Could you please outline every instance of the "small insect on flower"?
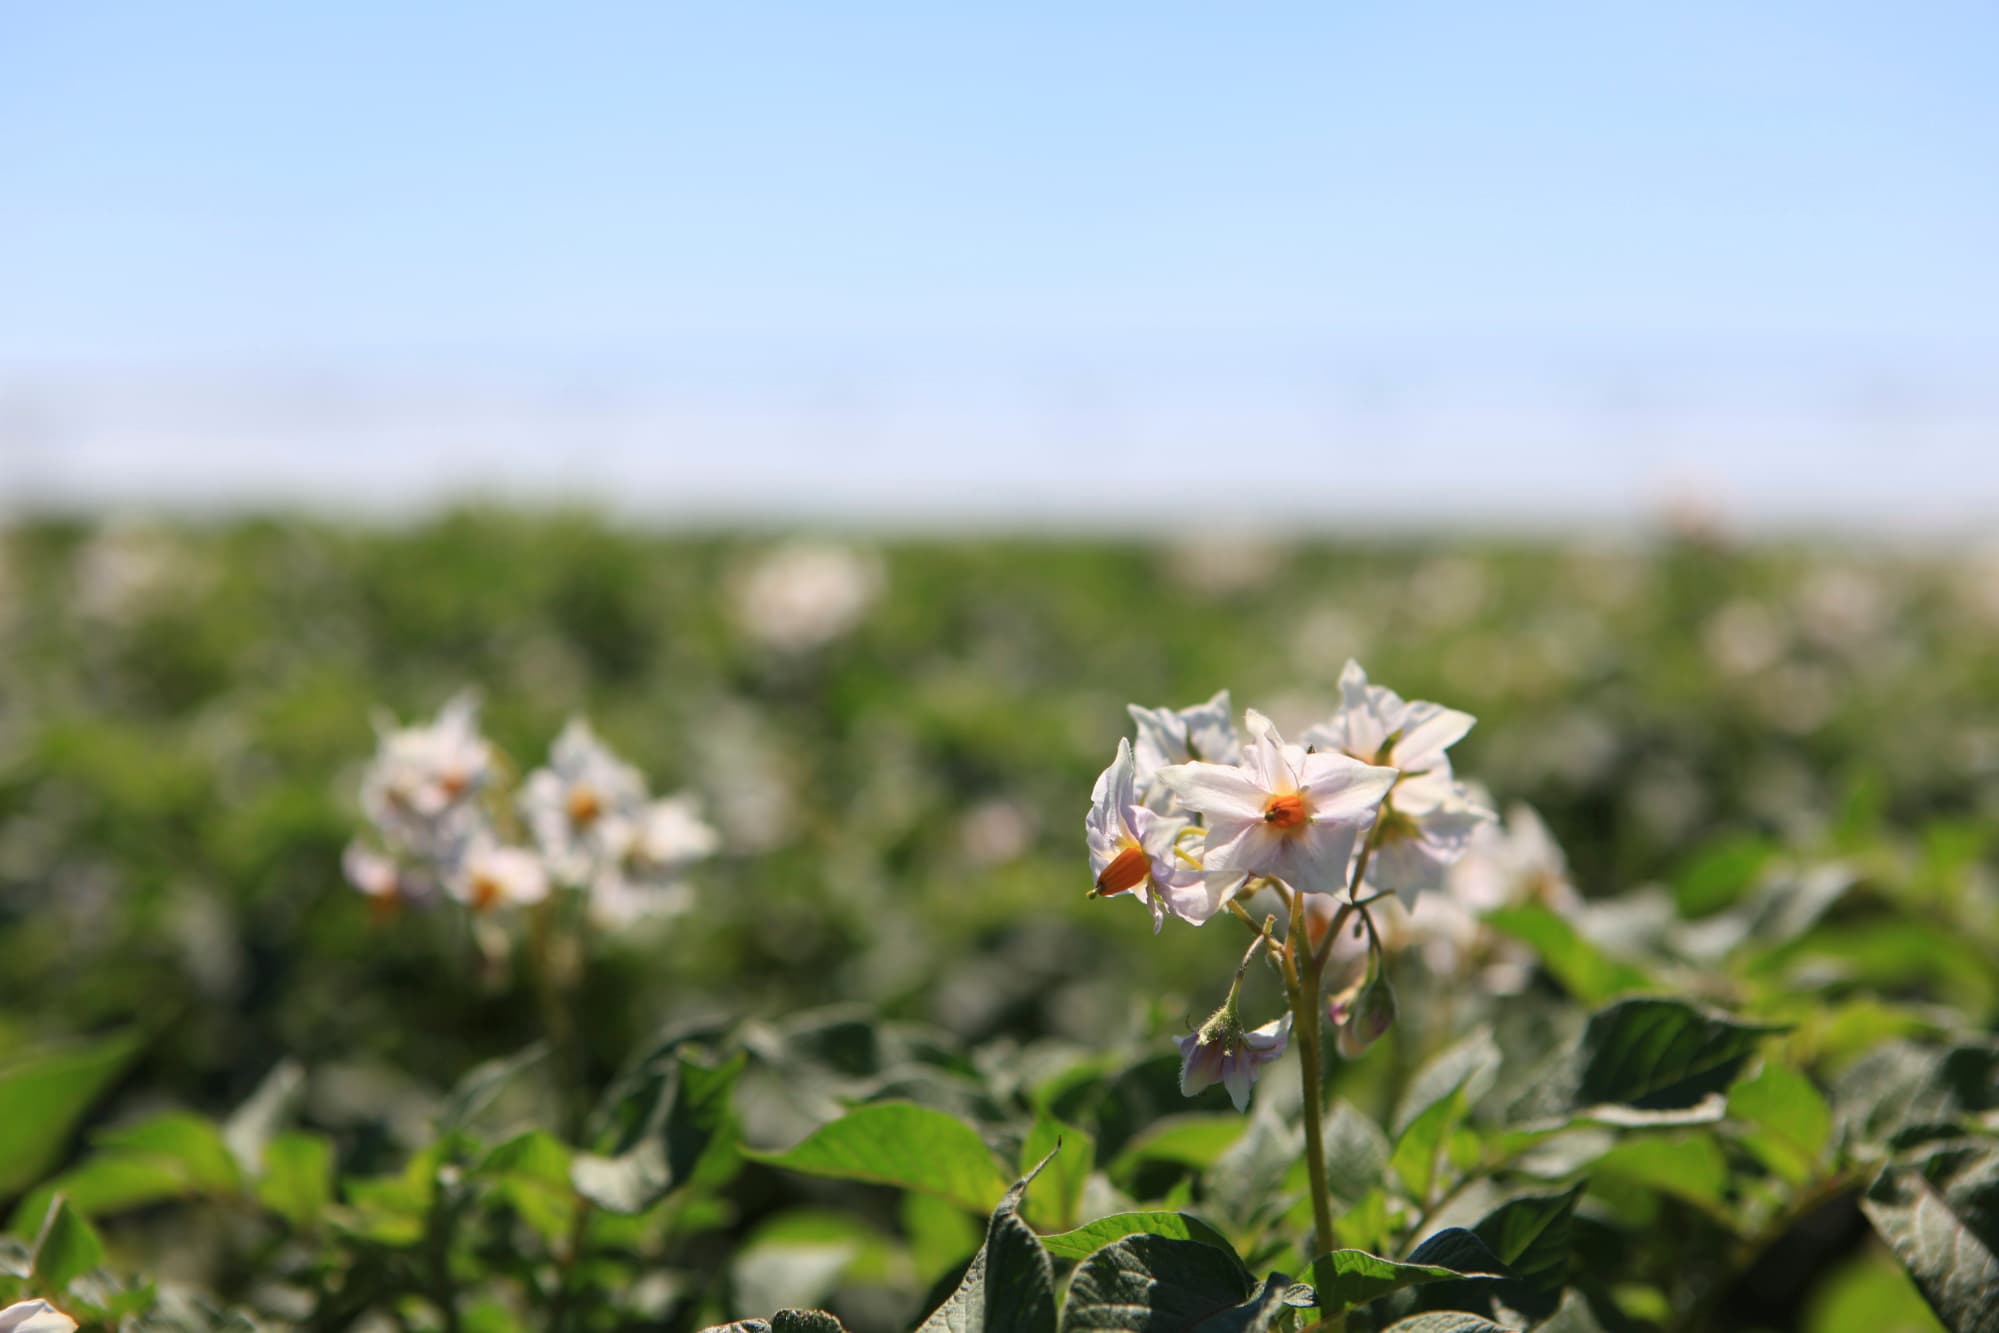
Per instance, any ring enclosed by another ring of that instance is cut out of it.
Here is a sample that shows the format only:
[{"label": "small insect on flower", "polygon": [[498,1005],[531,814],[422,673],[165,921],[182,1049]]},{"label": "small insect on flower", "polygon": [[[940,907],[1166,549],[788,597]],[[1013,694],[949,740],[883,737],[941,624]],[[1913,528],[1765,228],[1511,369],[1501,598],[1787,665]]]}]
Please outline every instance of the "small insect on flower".
[{"label": "small insect on flower", "polygon": [[1261,1068],[1281,1058],[1286,1053],[1293,1020],[1291,1012],[1256,1029],[1244,1029],[1236,1012],[1233,994],[1229,1002],[1214,1014],[1195,1035],[1176,1038],[1183,1057],[1181,1084],[1182,1094],[1190,1097],[1217,1083],[1223,1084],[1238,1112],[1247,1110],[1251,1089]]},{"label": "small insect on flower", "polygon": [[14,1303],[0,1310],[0,1333],[71,1333],[78,1328],[77,1322],[44,1300],[34,1299]]}]

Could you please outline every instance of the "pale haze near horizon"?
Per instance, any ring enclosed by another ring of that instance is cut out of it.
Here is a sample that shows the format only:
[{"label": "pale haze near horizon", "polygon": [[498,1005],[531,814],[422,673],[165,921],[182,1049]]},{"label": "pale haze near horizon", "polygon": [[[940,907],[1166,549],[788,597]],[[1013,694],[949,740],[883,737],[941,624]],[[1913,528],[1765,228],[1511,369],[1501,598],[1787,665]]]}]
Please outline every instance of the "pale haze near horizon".
[{"label": "pale haze near horizon", "polygon": [[1988,76],[1999,12],[1985,5],[1535,6],[1008,6],[403,6],[0,7],[0,502],[224,508],[256,503],[404,512],[463,496],[587,500],[665,518],[1032,524],[1138,531],[1163,523],[1619,524],[1693,497],[1757,523],[1979,536],[1999,506],[1999,86]]}]

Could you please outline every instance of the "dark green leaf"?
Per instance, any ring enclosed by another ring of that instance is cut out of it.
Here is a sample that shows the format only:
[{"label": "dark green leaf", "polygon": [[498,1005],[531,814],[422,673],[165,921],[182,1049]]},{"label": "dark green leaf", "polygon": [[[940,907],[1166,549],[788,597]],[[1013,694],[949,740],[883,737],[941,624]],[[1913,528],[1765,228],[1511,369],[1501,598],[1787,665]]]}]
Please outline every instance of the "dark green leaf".
[{"label": "dark green leaf", "polygon": [[1971,1042],[1943,1049],[1893,1041],[1859,1060],[1836,1081],[1831,1094],[1841,1140],[1850,1151],[1907,1148],[1928,1141],[1961,1135],[1971,1120],[1999,1108],[1999,1042]]},{"label": "dark green leaf", "polygon": [[629,1107],[618,1117],[619,1131],[611,1155],[577,1154],[570,1171],[576,1192],[610,1212],[629,1215],[647,1210],[702,1171],[707,1162],[725,1158],[736,1149],[736,1129],[729,1098],[747,1060],[743,1054],[718,1065],[707,1063],[690,1051],[675,1051],[671,1068],[662,1080],[639,1083],[632,1097],[643,1104]]},{"label": "dark green leaf", "polygon": [[1065,1259],[1082,1259],[1107,1244],[1130,1235],[1148,1234],[1209,1244],[1233,1256],[1233,1248],[1222,1234],[1204,1221],[1188,1213],[1161,1211],[1139,1211],[1111,1215],[1070,1231],[1042,1237],[1042,1241],[1052,1256]]},{"label": "dark green leaf", "polygon": [[[1334,1251],[1315,1260],[1311,1271],[1318,1285],[1317,1302],[1323,1315],[1338,1314],[1411,1286],[1463,1278],[1487,1278],[1501,1276],[1502,1266],[1471,1233],[1452,1228],[1459,1234],[1441,1233],[1403,1263],[1354,1249]],[[1436,1259],[1441,1253],[1472,1261],[1475,1267],[1461,1268],[1443,1264]]]},{"label": "dark green leaf", "polygon": [[1687,1123],[1718,1118],[1722,1108],[1722,1094],[1763,1037],[1783,1029],[1766,1025],[1748,1024],[1672,999],[1641,997],[1620,1001],[1594,1013],[1575,1047],[1558,1060],[1515,1111],[1527,1118],[1557,1122],[1580,1117],[1624,1124]]},{"label": "dark green leaf", "polygon": [[1385,1333],[1518,1333],[1517,1329],[1510,1329],[1478,1315],[1457,1311],[1438,1311],[1413,1316],[1399,1321],[1388,1328]]},{"label": "dark green leaf", "polygon": [[1056,1325],[1056,1302],[1052,1262],[1045,1247],[1019,1216],[1020,1202],[1037,1172],[1047,1165],[1047,1159],[1006,1190],[990,1218],[985,1239],[955,1291],[920,1326],[917,1333],[1052,1333]]},{"label": "dark green leaf", "polygon": [[1339,1100],[1325,1117],[1323,1134],[1329,1189],[1336,1198],[1348,1204],[1356,1201],[1381,1184],[1388,1166],[1391,1145],[1378,1125],[1347,1102]]},{"label": "dark green leaf", "polygon": [[1186,1333],[1213,1319],[1234,1313],[1250,1295],[1251,1283],[1234,1257],[1198,1242],[1135,1234],[1110,1244],[1089,1257],[1076,1271],[1062,1318],[1062,1333],[1169,1333]]},{"label": "dark green leaf", "polygon": [[1888,1166],[1870,1187],[1862,1203],[1863,1211],[1912,1275],[1922,1293],[1953,1333],[1999,1333],[1999,1216],[1999,1146],[1982,1144],[1939,1147],[1920,1162]]},{"label": "dark green leaf", "polygon": [[1431,1107],[1463,1088],[1466,1106],[1474,1103],[1490,1087],[1503,1058],[1489,1030],[1480,1028],[1424,1064],[1413,1077],[1395,1112],[1392,1123],[1393,1138],[1400,1140],[1411,1125]]}]

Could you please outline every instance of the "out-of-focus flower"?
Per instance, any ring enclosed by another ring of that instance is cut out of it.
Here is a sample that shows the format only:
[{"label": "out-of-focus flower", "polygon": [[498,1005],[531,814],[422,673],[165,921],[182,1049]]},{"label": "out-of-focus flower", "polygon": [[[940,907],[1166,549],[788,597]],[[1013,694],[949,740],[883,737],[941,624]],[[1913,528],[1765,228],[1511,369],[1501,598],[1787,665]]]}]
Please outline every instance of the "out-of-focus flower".
[{"label": "out-of-focus flower", "polygon": [[1329,720],[1307,730],[1300,739],[1313,748],[1339,752],[1363,762],[1389,765],[1400,771],[1371,835],[1372,848],[1366,878],[1372,886],[1410,896],[1441,886],[1445,869],[1463,855],[1474,830],[1494,817],[1464,785],[1454,780],[1447,751],[1476,724],[1472,715],[1427,701],[1407,701],[1394,691],[1371,683],[1358,663],[1349,660],[1341,676],[1342,708]]},{"label": "out-of-focus flower", "polygon": [[401,895],[402,877],[394,860],[358,842],[350,842],[343,852],[342,867],[348,881],[356,889],[373,900],[393,900]]},{"label": "out-of-focus flower", "polygon": [[527,849],[503,845],[485,834],[476,835],[465,847],[445,877],[444,886],[449,896],[481,912],[507,907],[532,905],[545,899],[549,892],[548,874],[539,856]]},{"label": "out-of-focus flower", "polygon": [[825,544],[801,544],[780,548],[765,555],[745,572],[737,585],[736,612],[745,630],[763,646],[782,652],[800,652],[819,647],[853,630],[879,595],[884,578],[878,561],[844,547]]},{"label": "out-of-focus flower", "polygon": [[1494,994],[1518,994],[1530,983],[1535,965],[1533,952],[1519,942],[1498,935],[1483,924],[1483,914],[1501,907],[1534,903],[1569,917],[1580,910],[1582,901],[1571,880],[1564,855],[1538,814],[1522,802],[1508,808],[1503,824],[1486,824],[1474,832],[1467,854],[1449,870],[1444,892],[1424,895],[1403,915],[1384,918],[1384,935],[1397,947],[1417,947],[1433,975],[1448,976],[1476,971],[1482,988]]},{"label": "out-of-focus flower", "polygon": [[692,901],[682,876],[694,863],[713,854],[721,845],[717,831],[701,818],[696,798],[684,793],[650,802],[630,829],[623,852],[602,862],[588,882],[588,907],[593,920],[602,925],[622,926],[644,918],[672,915]]},{"label": "out-of-focus flower", "polygon": [[519,799],[520,810],[536,845],[554,876],[571,884],[584,884],[603,863],[621,856],[632,839],[646,799],[645,783],[639,772],[604,746],[584,719],[571,719],[552,745],[548,765],[528,775]]},{"label": "out-of-focus flower", "polygon": [[489,781],[492,761],[491,748],[478,731],[478,704],[475,696],[466,691],[450,699],[430,725],[379,728],[378,750],[362,780],[361,803],[365,814],[393,843],[432,855],[441,855],[445,844],[465,837],[473,815],[469,798]]},{"label": "out-of-focus flower", "polygon": [[989,867],[1014,861],[1027,852],[1032,844],[1035,832],[1034,822],[1028,812],[1016,801],[998,798],[980,801],[966,812],[959,825],[959,842],[965,856],[974,865]]},{"label": "out-of-focus flower", "polygon": [[1369,826],[1380,803],[1398,777],[1396,770],[1361,762],[1343,753],[1310,753],[1297,746],[1287,746],[1264,716],[1251,709],[1245,719],[1251,738],[1240,767],[1196,761],[1163,769],[1160,777],[1187,808],[1202,815],[1206,824],[1206,872],[1274,876],[1299,892],[1336,892],[1346,887],[1346,872],[1359,834]]},{"label": "out-of-focus flower", "polygon": [[1725,604],[1707,620],[1702,631],[1703,646],[1711,662],[1723,673],[1736,676],[1752,676],[1767,670],[1783,656],[1786,646],[1783,628],[1767,608],[1752,601],[1738,599]]},{"label": "out-of-focus flower", "polygon": [[1141,804],[1136,787],[1133,748],[1129,741],[1120,740],[1116,758],[1095,783],[1086,831],[1094,883],[1091,896],[1112,896],[1130,891],[1151,913],[1157,933],[1167,912],[1198,926],[1219,910],[1240,883],[1240,878],[1209,877],[1185,844],[1200,846],[1186,819],[1163,814]]},{"label": "out-of-focus flower", "polygon": [[1426,701],[1406,701],[1392,689],[1370,684],[1363,668],[1355,661],[1349,660],[1340,676],[1341,708],[1330,720],[1307,729],[1300,737],[1301,743],[1314,750],[1339,752],[1364,763],[1391,766],[1410,776],[1437,771],[1449,772],[1447,749],[1465,736],[1476,722],[1471,715]]},{"label": "out-of-focus flower", "polygon": [[1247,1110],[1251,1090],[1260,1068],[1281,1058],[1287,1050],[1294,1016],[1290,1013],[1254,1029],[1243,1029],[1232,996],[1194,1035],[1175,1038],[1184,1059],[1180,1084],[1183,1095],[1191,1097],[1217,1083],[1223,1084],[1238,1112]]},{"label": "out-of-focus flower", "polygon": [[78,1328],[77,1322],[44,1300],[37,1299],[17,1302],[0,1310],[0,1333],[71,1333]]},{"label": "out-of-focus flower", "polygon": [[1195,759],[1232,766],[1241,762],[1241,745],[1233,723],[1229,691],[1221,690],[1204,703],[1176,710],[1128,705],[1128,711],[1136,726],[1136,738],[1132,745],[1136,784],[1141,792],[1149,794],[1161,769]]}]

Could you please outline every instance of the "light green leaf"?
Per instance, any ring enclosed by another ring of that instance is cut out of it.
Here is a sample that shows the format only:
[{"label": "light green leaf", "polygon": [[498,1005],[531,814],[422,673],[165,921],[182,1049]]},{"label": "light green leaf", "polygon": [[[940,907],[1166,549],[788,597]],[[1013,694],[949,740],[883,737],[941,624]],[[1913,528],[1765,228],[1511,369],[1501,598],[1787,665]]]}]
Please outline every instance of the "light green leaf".
[{"label": "light green leaf", "polygon": [[1708,1132],[1680,1136],[1648,1135],[1627,1137],[1596,1160],[1594,1175],[1620,1178],[1718,1212],[1722,1207],[1729,1180],[1728,1163],[1721,1149]]},{"label": "light green leaf", "polygon": [[1070,1231],[1042,1237],[1042,1243],[1054,1257],[1066,1259],[1081,1259],[1113,1241],[1132,1235],[1147,1234],[1208,1244],[1234,1257],[1233,1247],[1218,1230],[1191,1214],[1165,1211],[1136,1211],[1111,1215]]},{"label": "light green leaf", "polygon": [[1333,1195],[1343,1202],[1352,1203],[1382,1183],[1389,1164],[1391,1145],[1378,1124],[1344,1100],[1335,1103],[1324,1119],[1323,1139],[1329,1187]]},{"label": "light green leaf", "polygon": [[1111,1163],[1107,1171],[1113,1179],[1125,1184],[1139,1165],[1149,1161],[1164,1161],[1200,1170],[1209,1167],[1243,1136],[1247,1125],[1243,1116],[1234,1115],[1184,1114],[1161,1119],[1133,1138]]},{"label": "light green leaf", "polygon": [[333,1198],[333,1146],[321,1136],[303,1133],[281,1133],[265,1141],[262,1151],[262,1170],[256,1190],[260,1202],[296,1227],[309,1228],[315,1225]]},{"label": "light green leaf", "polygon": [[1831,1139],[1832,1113],[1825,1099],[1804,1074],[1773,1061],[1767,1062],[1757,1075],[1734,1084],[1728,1099],[1729,1116],[1741,1126],[1739,1140],[1775,1174],[1794,1185],[1804,1184],[1815,1176]]},{"label": "light green leaf", "polygon": [[1037,1178],[1037,1189],[1026,1197],[1022,1212],[1036,1229],[1073,1227],[1077,1221],[1079,1200],[1094,1164],[1094,1142],[1088,1134],[1042,1113],[1023,1143],[1021,1169],[1025,1173],[1034,1163],[1046,1160],[1048,1164]]},{"label": "light green leaf", "polygon": [[1501,908],[1484,915],[1487,925],[1532,947],[1550,973],[1581,1003],[1597,1006],[1621,994],[1656,989],[1656,982],[1640,967],[1606,955],[1578,932],[1570,921],[1538,903]]},{"label": "light green leaf", "polygon": [[1465,1088],[1459,1087],[1430,1105],[1404,1129],[1390,1157],[1391,1169],[1411,1198],[1421,1203],[1429,1200],[1438,1186],[1444,1163],[1444,1144],[1466,1112]]},{"label": "light green leaf", "polygon": [[[1446,1280],[1500,1277],[1503,1266],[1471,1232],[1455,1228],[1431,1238],[1403,1263],[1356,1249],[1339,1250],[1319,1257],[1312,1266],[1313,1279],[1318,1283],[1317,1302],[1322,1315],[1339,1314],[1408,1287]],[[1456,1262],[1449,1265],[1438,1261],[1447,1257]]]},{"label": "light green leaf", "polygon": [[926,1288],[963,1262],[982,1243],[983,1227],[965,1209],[932,1195],[909,1191],[903,1195],[900,1210],[901,1222],[920,1285]]},{"label": "light green leaf", "polygon": [[1489,1030],[1481,1027],[1426,1062],[1415,1074],[1397,1107],[1392,1123],[1393,1138],[1400,1140],[1414,1122],[1434,1105],[1463,1088],[1465,1106],[1471,1105],[1489,1089],[1503,1058]]},{"label": "light green leaf", "polygon": [[976,1129],[942,1112],[907,1103],[886,1102],[861,1106],[815,1131],[794,1147],[780,1152],[747,1151],[750,1158],[799,1173],[896,1186],[931,1194],[981,1212],[1007,1191],[1005,1179]]},{"label": "light green leaf", "polygon": [[126,1033],[94,1041],[33,1052],[10,1060],[0,1070],[0,1170],[0,1195],[10,1196],[40,1177],[61,1152],[77,1121],[138,1052],[141,1041],[136,1034]]}]

